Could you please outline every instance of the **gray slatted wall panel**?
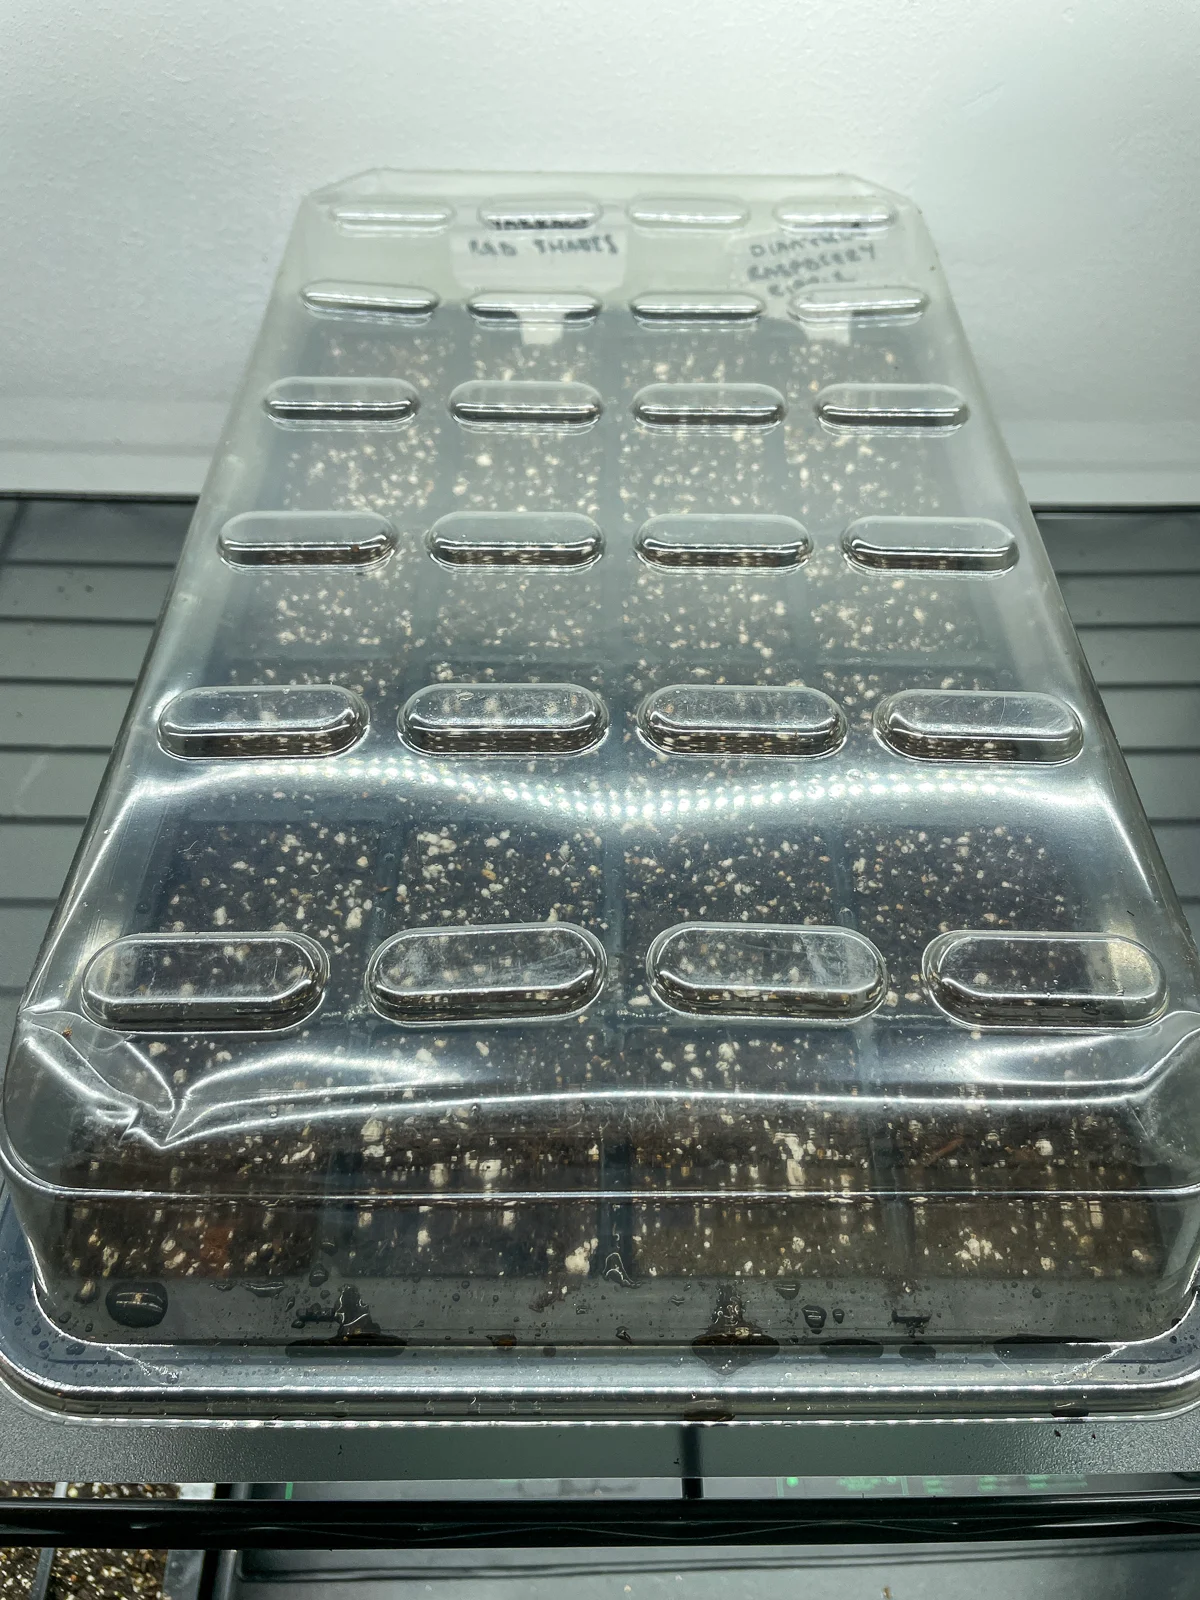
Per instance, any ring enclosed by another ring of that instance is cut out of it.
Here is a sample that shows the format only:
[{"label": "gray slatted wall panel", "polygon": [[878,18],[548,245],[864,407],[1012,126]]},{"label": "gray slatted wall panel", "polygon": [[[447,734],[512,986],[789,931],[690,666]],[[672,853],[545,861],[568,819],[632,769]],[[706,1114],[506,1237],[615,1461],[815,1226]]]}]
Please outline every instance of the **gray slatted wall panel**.
[{"label": "gray slatted wall panel", "polygon": [[0,1054],[6,1049],[19,994],[34,960],[99,783],[175,565],[192,512],[192,503],[52,500],[0,500]]},{"label": "gray slatted wall panel", "polygon": [[1086,654],[1195,936],[1200,942],[1200,513],[1192,511],[1133,513],[1045,513],[1038,520]]}]

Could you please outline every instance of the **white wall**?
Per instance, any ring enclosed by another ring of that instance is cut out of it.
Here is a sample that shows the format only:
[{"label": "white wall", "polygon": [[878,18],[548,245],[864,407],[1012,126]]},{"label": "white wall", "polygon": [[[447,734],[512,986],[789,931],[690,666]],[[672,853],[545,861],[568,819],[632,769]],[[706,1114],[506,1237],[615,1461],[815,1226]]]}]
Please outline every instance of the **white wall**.
[{"label": "white wall", "polygon": [[370,165],[783,172],[853,170],[914,196],[930,222],[1000,417],[1034,498],[1200,499],[1200,181],[1200,3],[1192,0],[568,0],[9,0],[0,6],[0,487],[192,488],[254,333],[297,198],[306,190]]}]

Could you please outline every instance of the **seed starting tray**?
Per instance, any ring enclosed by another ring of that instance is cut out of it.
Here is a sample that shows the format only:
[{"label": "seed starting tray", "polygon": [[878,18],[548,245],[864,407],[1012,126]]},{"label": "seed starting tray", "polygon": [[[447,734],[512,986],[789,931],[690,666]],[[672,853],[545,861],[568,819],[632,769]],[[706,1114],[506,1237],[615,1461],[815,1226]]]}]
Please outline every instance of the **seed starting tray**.
[{"label": "seed starting tray", "polygon": [[22,1008],[4,1083],[2,1155],[45,1314],[74,1348],[220,1344],[334,1353],[383,1347],[468,1363],[473,1352],[587,1353],[619,1388],[638,1354],[709,1382],[742,1360],[1016,1341],[1154,1341],[1187,1312],[1200,1246],[1197,957],[981,389],[930,242],[912,205],[855,179],[678,179],[372,173],[306,200],[106,782]]}]

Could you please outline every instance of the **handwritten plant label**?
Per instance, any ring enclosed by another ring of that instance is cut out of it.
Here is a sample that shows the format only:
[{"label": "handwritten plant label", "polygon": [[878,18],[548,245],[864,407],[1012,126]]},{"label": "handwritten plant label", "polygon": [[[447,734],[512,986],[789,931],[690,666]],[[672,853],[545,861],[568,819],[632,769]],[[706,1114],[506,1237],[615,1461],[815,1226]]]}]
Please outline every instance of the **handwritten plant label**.
[{"label": "handwritten plant label", "polygon": [[792,298],[798,290],[814,285],[856,282],[873,276],[878,270],[879,248],[870,237],[850,238],[843,232],[795,234],[775,233],[762,235],[740,242],[738,248],[740,274],[745,285],[769,302]]},{"label": "handwritten plant label", "polygon": [[552,285],[593,290],[615,289],[624,282],[628,244],[624,230],[599,228],[577,232],[559,231],[508,232],[487,230],[458,234],[452,239],[452,255],[455,275],[468,290],[498,286],[530,289]]}]

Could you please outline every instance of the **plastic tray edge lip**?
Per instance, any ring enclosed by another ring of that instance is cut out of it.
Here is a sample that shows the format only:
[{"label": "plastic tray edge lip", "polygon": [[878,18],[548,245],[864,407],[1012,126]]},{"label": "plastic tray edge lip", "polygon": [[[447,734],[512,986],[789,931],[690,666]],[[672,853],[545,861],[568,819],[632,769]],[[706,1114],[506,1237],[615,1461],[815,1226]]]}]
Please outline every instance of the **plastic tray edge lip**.
[{"label": "plastic tray edge lip", "polygon": [[[0,1315],[0,1385],[39,1412],[82,1422],[125,1419],[187,1429],[239,1427],[354,1430],[388,1424],[439,1429],[464,1426],[671,1426],[700,1421],[745,1427],[872,1424],[1069,1423],[1141,1416],[1159,1419],[1193,1410],[1200,1401],[1200,1350],[1194,1346],[1172,1371],[1143,1376],[1156,1351],[1198,1316],[1195,1300],[1179,1322],[1153,1340],[1109,1346],[1078,1341],[1077,1355],[1048,1357],[1038,1374],[1017,1375],[995,1348],[971,1347],[938,1356],[941,1371],[933,1382],[879,1385],[876,1371],[860,1374],[858,1388],[779,1383],[786,1351],[718,1380],[681,1352],[637,1381],[628,1368],[618,1389],[611,1363],[595,1359],[591,1384],[584,1388],[544,1383],[489,1387],[487,1380],[503,1360],[510,1376],[513,1351],[483,1351],[439,1363],[435,1353],[390,1350],[409,1364],[410,1381],[386,1383],[368,1348],[356,1369],[341,1369],[341,1387],[302,1388],[286,1379],[299,1365],[286,1346],[249,1347],[230,1364],[242,1370],[257,1363],[274,1378],[239,1382],[237,1389],[203,1385],[206,1347],[89,1345],[58,1330],[42,1311],[32,1276],[26,1280],[21,1309],[46,1320],[47,1343],[97,1351],[102,1364],[122,1369],[113,1382],[66,1381],[50,1372],[51,1353],[42,1369],[10,1340],[9,1306]],[[972,1360],[987,1364],[987,1379],[975,1385],[956,1380],[952,1369]],[[1129,1374],[1098,1385],[1089,1374],[1101,1363],[1118,1362]],[[839,1359],[839,1371],[849,1378],[857,1369]],[[314,1375],[327,1378],[331,1369],[321,1363]],[[598,1397],[618,1398],[605,1409]]]}]

